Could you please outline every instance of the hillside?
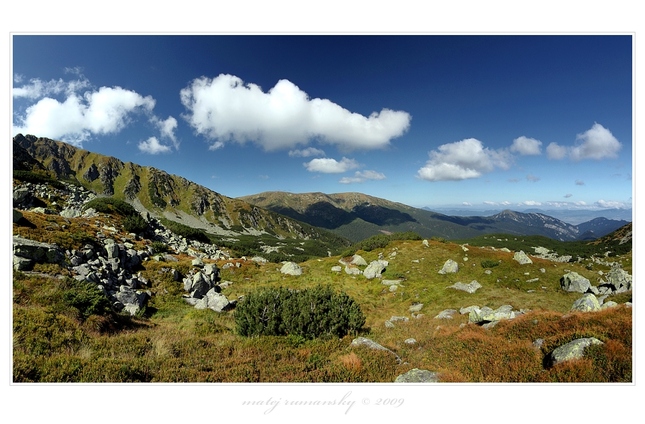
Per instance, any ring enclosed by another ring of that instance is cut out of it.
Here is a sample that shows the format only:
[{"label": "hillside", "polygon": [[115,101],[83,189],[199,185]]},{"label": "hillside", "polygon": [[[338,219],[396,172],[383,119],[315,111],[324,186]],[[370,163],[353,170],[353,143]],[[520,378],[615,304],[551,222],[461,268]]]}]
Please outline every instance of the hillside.
[{"label": "hillside", "polygon": [[540,235],[562,241],[568,241],[597,238],[614,231],[628,222],[620,220],[598,219],[575,226],[541,213],[523,213],[506,210],[491,216],[450,216],[358,193],[340,193],[336,194],[308,193],[265,192],[240,198],[255,205],[334,232],[355,242],[380,233],[404,232],[413,231],[426,238],[439,237],[453,240],[470,238],[485,234],[502,233],[516,235]]},{"label": "hillside", "polygon": [[[227,197],[185,179],[151,167],[147,167],[101,155],[50,139],[18,135],[13,139],[14,161],[14,172],[31,172],[82,187],[95,193],[99,196],[107,196],[128,202],[145,216],[160,218],[205,231],[219,241],[247,238],[259,238],[276,243],[281,239],[306,240],[319,240],[327,249],[335,250],[347,245],[348,241],[329,232],[258,207],[241,200]],[[63,212],[66,216],[80,215],[80,210],[71,208]]]}]

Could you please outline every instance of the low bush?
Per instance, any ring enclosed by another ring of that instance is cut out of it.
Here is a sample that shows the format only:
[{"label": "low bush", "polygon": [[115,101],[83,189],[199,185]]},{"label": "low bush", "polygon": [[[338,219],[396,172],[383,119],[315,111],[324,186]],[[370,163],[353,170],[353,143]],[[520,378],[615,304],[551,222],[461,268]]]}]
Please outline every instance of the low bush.
[{"label": "low bush", "polygon": [[499,265],[499,261],[491,260],[486,259],[481,262],[481,266],[484,268],[491,268],[495,267]]},{"label": "low bush", "polygon": [[248,294],[235,310],[235,320],[237,331],[240,335],[246,336],[263,335],[286,336],[301,336],[309,339],[327,335],[342,337],[350,333],[359,331],[365,323],[365,318],[358,304],[345,293],[336,293],[328,286],[319,286],[298,291],[287,288],[266,289]]}]

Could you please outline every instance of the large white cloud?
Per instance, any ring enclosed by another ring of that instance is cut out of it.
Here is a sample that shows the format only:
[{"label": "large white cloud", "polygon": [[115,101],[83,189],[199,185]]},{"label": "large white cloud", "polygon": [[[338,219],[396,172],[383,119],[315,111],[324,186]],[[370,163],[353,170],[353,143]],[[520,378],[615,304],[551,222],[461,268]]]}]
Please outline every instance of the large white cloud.
[{"label": "large white cloud", "polygon": [[594,123],[591,129],[577,136],[577,144],[571,150],[571,158],[574,160],[593,159],[598,160],[608,158],[615,158],[622,146],[620,142],[614,137],[610,131],[598,123]]},{"label": "large white cloud", "polygon": [[407,112],[386,109],[373,113],[368,117],[347,110],[329,100],[317,98],[310,99],[308,95],[288,80],[280,80],[266,93],[256,84],[246,84],[239,78],[232,75],[222,74],[213,79],[202,77],[194,80],[180,92],[181,101],[188,111],[185,118],[196,132],[216,142],[234,141],[239,143],[254,142],[268,151],[294,147],[300,144],[305,145],[314,139],[324,143],[335,144],[346,150],[385,148],[391,140],[402,135],[409,127],[411,117]]},{"label": "large white cloud", "polygon": [[523,136],[513,139],[512,147],[510,148],[511,152],[517,153],[521,155],[540,155],[542,142],[541,141]]},{"label": "large white cloud", "polygon": [[556,143],[550,143],[547,147],[547,156],[551,159],[563,159],[567,157],[576,161],[591,159],[596,160],[608,159],[617,157],[622,145],[613,135],[610,131],[598,123],[595,123],[590,129],[581,134],[577,134],[575,146],[562,146]]},{"label": "large white cloud", "polygon": [[331,158],[316,158],[304,164],[307,170],[311,172],[330,173],[342,173],[352,169],[357,169],[360,165],[356,160],[343,157],[340,162]]},{"label": "large white cloud", "polygon": [[418,177],[429,181],[460,180],[476,178],[497,168],[508,169],[512,160],[511,155],[505,150],[496,150],[485,148],[479,140],[471,138],[460,141],[442,145],[436,150],[429,153],[430,159],[425,166],[418,170]]},{"label": "large white cloud", "polygon": [[[134,91],[118,87],[101,87],[97,89],[87,89],[92,86],[85,78],[71,81],[53,80],[45,82],[37,79],[30,80],[29,84],[13,89],[13,96],[16,100],[33,102],[25,108],[14,113],[13,133],[30,134],[62,140],[80,146],[93,136],[118,133],[131,123],[137,115],[142,114],[159,130],[162,138],[169,138],[177,149],[178,145],[174,132],[178,123],[172,116],[163,121],[152,113],[156,101],[150,96],[144,96]],[[145,146],[142,151],[150,153],[159,153],[159,148],[149,140],[139,144]],[[156,138],[157,146],[162,146]]]}]

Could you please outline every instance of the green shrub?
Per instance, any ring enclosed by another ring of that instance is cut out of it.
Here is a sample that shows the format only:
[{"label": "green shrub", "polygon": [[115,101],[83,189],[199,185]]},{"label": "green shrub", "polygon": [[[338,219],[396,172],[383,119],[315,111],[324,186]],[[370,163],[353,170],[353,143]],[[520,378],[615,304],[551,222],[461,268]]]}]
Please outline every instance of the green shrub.
[{"label": "green shrub", "polygon": [[336,293],[328,286],[319,286],[297,291],[286,288],[272,289],[266,289],[247,295],[237,307],[235,313],[235,320],[237,332],[244,336],[265,335],[288,336],[298,336],[306,338],[313,338],[329,335],[342,337],[351,332],[358,332],[365,323],[365,318],[358,304],[345,293]]},{"label": "green shrub", "polygon": [[491,268],[495,267],[499,265],[499,263],[498,261],[486,259],[481,262],[481,266],[484,268]]},{"label": "green shrub", "polygon": [[144,218],[140,214],[128,216],[124,219],[123,224],[125,230],[130,233],[142,233],[148,228],[148,224]]},{"label": "green shrub", "polygon": [[158,253],[163,253],[168,251],[168,247],[165,243],[158,241],[152,241],[151,246],[153,253],[157,254]]}]

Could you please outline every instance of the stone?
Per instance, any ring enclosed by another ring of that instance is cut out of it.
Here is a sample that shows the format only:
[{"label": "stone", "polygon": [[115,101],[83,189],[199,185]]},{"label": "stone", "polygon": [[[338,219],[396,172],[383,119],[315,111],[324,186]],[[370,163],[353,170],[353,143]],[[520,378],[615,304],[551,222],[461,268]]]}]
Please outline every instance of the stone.
[{"label": "stone", "polygon": [[444,264],[442,268],[439,272],[439,274],[455,273],[458,272],[459,268],[458,263],[451,259],[448,259]]},{"label": "stone", "polygon": [[396,377],[394,383],[439,383],[439,373],[415,368],[407,372]]},{"label": "stone", "polygon": [[595,311],[600,310],[600,304],[597,299],[595,295],[591,293],[587,293],[580,298],[575,301],[571,309],[573,311],[580,311],[584,312]]},{"label": "stone", "polygon": [[13,223],[16,223],[20,221],[23,217],[23,213],[15,209],[13,209]]},{"label": "stone", "polygon": [[381,350],[388,352],[394,355],[398,363],[401,363],[401,359],[397,354],[381,345],[368,338],[362,337],[357,337],[352,341],[350,346],[353,347],[364,346],[370,349]]},{"label": "stone", "polygon": [[342,271],[342,267],[339,265],[337,266],[333,266],[331,269],[332,272],[338,272],[338,273]]},{"label": "stone", "polygon": [[279,271],[283,274],[289,275],[296,276],[302,275],[302,269],[299,265],[294,262],[285,262]]},{"label": "stone", "polygon": [[560,280],[560,285],[563,290],[570,292],[574,292],[585,293],[590,290],[591,286],[589,280],[575,272],[570,272],[563,276]]},{"label": "stone", "polygon": [[458,290],[465,291],[468,293],[475,293],[478,289],[482,287],[480,283],[478,283],[475,279],[468,284],[466,284],[459,282],[458,282],[447,288],[452,288]]},{"label": "stone", "polygon": [[377,260],[371,262],[363,272],[363,275],[368,279],[381,278],[381,273],[385,270],[388,265],[388,261],[382,260]]},{"label": "stone", "polygon": [[359,268],[351,266],[345,266],[345,273],[349,275],[358,275],[362,274],[362,272]]},{"label": "stone", "polygon": [[519,263],[520,265],[531,264],[533,263],[531,259],[526,255],[524,251],[518,251],[520,252],[515,252],[513,259]]},{"label": "stone", "polygon": [[596,338],[590,337],[592,338],[582,338],[574,340],[555,349],[549,356],[551,366],[566,361],[582,358],[587,347],[594,345],[600,345],[604,343]]},{"label": "stone", "polygon": [[357,254],[353,255],[351,262],[350,263],[350,264],[358,266],[366,266],[368,265],[365,259],[361,256]]},{"label": "stone", "polygon": [[423,305],[423,303],[413,303],[409,308],[409,312],[414,313],[418,312],[422,309]]},{"label": "stone", "polygon": [[453,319],[454,314],[455,314],[458,312],[454,309],[448,309],[441,311],[439,314],[434,317],[436,319]]},{"label": "stone", "polygon": [[427,248],[428,246],[429,248],[429,243],[427,239],[425,239],[422,241],[422,245]]}]

